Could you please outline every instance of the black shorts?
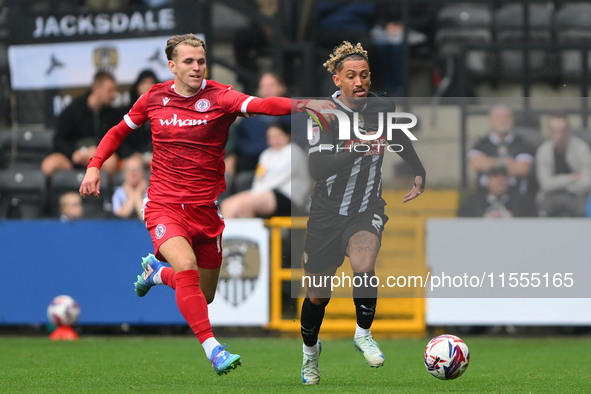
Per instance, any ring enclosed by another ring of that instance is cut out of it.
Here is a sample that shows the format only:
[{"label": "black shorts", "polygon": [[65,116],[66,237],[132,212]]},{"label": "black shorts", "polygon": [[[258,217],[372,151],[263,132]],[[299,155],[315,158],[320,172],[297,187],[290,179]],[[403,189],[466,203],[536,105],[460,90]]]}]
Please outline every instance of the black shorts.
[{"label": "black shorts", "polygon": [[291,200],[286,196],[277,190],[273,188],[273,192],[275,196],[277,206],[275,212],[271,216],[291,216]]},{"label": "black shorts", "polygon": [[322,212],[311,213],[308,220],[304,250],[304,269],[311,273],[321,273],[332,267],[339,267],[343,264],[349,239],[355,234],[361,231],[367,231],[376,235],[381,242],[383,228],[389,219],[383,208],[367,211],[350,216],[342,216],[337,214]]}]

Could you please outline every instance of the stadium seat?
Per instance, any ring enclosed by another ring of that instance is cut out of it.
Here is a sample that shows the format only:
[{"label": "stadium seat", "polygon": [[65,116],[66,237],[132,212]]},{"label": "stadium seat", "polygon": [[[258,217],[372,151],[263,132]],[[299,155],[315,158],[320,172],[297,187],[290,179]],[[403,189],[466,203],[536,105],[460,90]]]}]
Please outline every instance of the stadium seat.
[{"label": "stadium seat", "polygon": [[[591,4],[585,3],[571,3],[563,6],[556,14],[555,23],[557,40],[559,44],[568,45],[579,45],[589,47],[591,44]],[[562,76],[566,78],[579,77],[582,69],[581,66],[582,60],[581,55],[581,51],[575,50],[563,50],[560,55],[560,69]],[[591,56],[588,56],[588,62],[587,67],[591,69]]]},{"label": "stadium seat", "polygon": [[[483,29],[463,30],[465,29],[440,29],[436,35],[436,41],[439,49],[438,52],[440,56],[445,57],[451,55],[456,55],[460,53],[462,46],[469,45],[487,44],[491,43],[492,39],[490,31]],[[483,75],[491,72],[490,62],[491,54],[481,50],[470,50],[466,56],[466,64],[469,71],[476,75]]]},{"label": "stadium seat", "polygon": [[[492,35],[491,31],[492,21],[492,13],[489,7],[480,5],[470,4],[454,4],[442,8],[439,13],[437,19],[439,28],[435,38],[438,49],[439,56],[443,57],[452,56],[459,54],[462,47],[466,45],[483,44],[489,44],[492,40]],[[469,52],[466,57],[467,68],[472,74],[476,76],[489,74],[492,70],[491,65],[491,55],[485,51],[479,51],[475,50]]]},{"label": "stadium seat", "polygon": [[8,69],[8,55],[7,46],[5,42],[0,42],[0,74],[6,72]]},{"label": "stadium seat", "polygon": [[27,219],[40,218],[44,216],[45,201],[46,195],[46,178],[42,171],[38,169],[34,170],[5,170],[0,172],[0,218],[20,218]]},{"label": "stadium seat", "polygon": [[[76,170],[66,170],[58,171],[51,177],[51,185],[49,191],[49,195],[50,213],[52,217],[59,217],[59,198],[63,193],[71,191],[78,192],[85,173],[85,169],[78,169]],[[91,197],[87,197],[84,201],[84,218],[101,218],[106,216],[104,208],[105,204],[109,204],[112,191],[110,186],[109,175],[105,172],[101,170],[101,193],[99,198]]]},{"label": "stadium seat", "polygon": [[481,5],[470,3],[455,3],[455,4],[444,6],[439,12],[437,18],[439,27],[479,28],[482,27],[490,27],[492,23],[493,17],[492,13],[489,7],[485,5]]},{"label": "stadium seat", "polygon": [[16,130],[8,129],[3,131],[0,135],[0,168],[6,169],[11,165],[20,168],[39,169],[42,161],[53,149],[53,139],[54,131],[45,129],[42,125],[20,125]]},{"label": "stadium seat", "polygon": [[[513,4],[507,4],[497,10],[495,16],[495,24],[498,29],[523,29],[523,6],[520,2]],[[529,23],[530,29],[536,30],[543,29],[551,29],[552,25],[552,10],[544,3],[531,3],[529,6]]]},{"label": "stadium seat", "polygon": [[212,18],[210,22],[212,25],[216,39],[231,40],[235,32],[240,29],[249,27],[249,21],[244,15],[227,6],[222,3],[212,2]]},{"label": "stadium seat", "polygon": [[[524,43],[523,18],[523,4],[509,4],[500,8],[496,13],[495,18],[496,36],[499,43],[515,44]],[[552,12],[545,4],[534,3],[529,5],[529,42],[533,44],[549,44],[552,40]],[[534,77],[551,77],[557,68],[548,65],[556,63],[556,58],[551,52],[540,50],[532,50],[529,55],[529,73]],[[505,50],[500,53],[501,74],[505,77],[513,76],[519,79],[522,75],[523,61],[523,52],[518,50]]]}]

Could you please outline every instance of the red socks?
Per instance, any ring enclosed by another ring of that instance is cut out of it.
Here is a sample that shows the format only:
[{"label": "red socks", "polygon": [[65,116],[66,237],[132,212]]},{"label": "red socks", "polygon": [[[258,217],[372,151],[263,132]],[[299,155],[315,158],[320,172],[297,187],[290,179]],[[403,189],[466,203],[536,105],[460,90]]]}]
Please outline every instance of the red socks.
[{"label": "red socks", "polygon": [[[213,337],[211,326],[208,316],[208,308],[205,296],[199,286],[199,275],[197,270],[187,270],[176,273],[173,280],[176,288],[176,299],[178,307],[183,316],[192,329],[201,344],[207,339]],[[172,287],[169,281],[164,279],[166,267],[162,273],[163,282]]]},{"label": "red socks", "polygon": [[164,267],[161,272],[161,279],[163,284],[167,285],[173,289],[176,289],[176,281],[174,269],[169,267]]}]

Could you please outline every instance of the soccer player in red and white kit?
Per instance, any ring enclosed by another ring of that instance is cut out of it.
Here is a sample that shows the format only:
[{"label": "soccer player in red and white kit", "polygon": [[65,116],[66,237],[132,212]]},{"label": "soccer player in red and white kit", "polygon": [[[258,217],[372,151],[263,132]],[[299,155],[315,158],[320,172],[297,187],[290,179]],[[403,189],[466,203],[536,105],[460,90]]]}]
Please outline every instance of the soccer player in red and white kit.
[{"label": "soccer player in red and white kit", "polygon": [[[230,126],[238,116],[261,114],[278,116],[309,109],[319,111],[323,108],[336,108],[330,101],[304,100],[292,100],[288,98],[273,97],[262,99],[234,91],[231,86],[204,79],[206,72],[205,43],[193,34],[170,37],[165,50],[169,68],[174,75],[174,80],[155,85],[138,99],[124,119],[104,136],[91,160],[80,188],[81,196],[100,195],[100,167],[113,153],[128,134],[150,119],[153,147],[153,157],[148,197],[144,206],[144,220],[154,243],[155,254],[144,258],[142,264],[144,271],[136,283],[136,293],[143,297],[153,285],[164,284],[175,289],[177,306],[202,345],[217,375],[226,373],[242,364],[240,356],[229,352],[214,338],[208,316],[208,303],[214,300],[222,259],[221,236],[225,223],[218,209],[216,199],[225,188],[224,173],[224,151]],[[163,266],[159,260],[168,262],[172,268]]]}]

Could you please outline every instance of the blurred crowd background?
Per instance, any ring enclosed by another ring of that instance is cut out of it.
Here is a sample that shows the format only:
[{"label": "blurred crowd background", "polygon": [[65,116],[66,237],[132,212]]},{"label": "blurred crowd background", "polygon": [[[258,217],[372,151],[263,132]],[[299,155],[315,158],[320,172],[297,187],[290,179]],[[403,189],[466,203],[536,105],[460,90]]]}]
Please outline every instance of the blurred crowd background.
[{"label": "blurred crowd background", "polygon": [[[82,200],[75,196],[86,165],[102,135],[121,118],[140,95],[156,83],[172,76],[162,72],[164,43],[148,60],[137,59],[134,77],[122,76],[123,55],[107,45],[93,50],[94,69],[85,83],[28,87],[27,82],[43,74],[46,81],[69,64],[58,48],[40,60],[23,53],[45,45],[76,45],[86,42],[163,37],[190,32],[203,35],[207,45],[209,77],[246,93],[261,96],[326,97],[335,91],[331,76],[322,66],[334,46],[345,40],[359,42],[368,50],[372,73],[372,89],[397,97],[398,109],[418,115],[416,147],[428,172],[428,186],[438,196],[421,209],[447,216],[493,217],[582,217],[591,215],[591,161],[588,100],[591,32],[591,1],[484,1],[462,2],[427,0],[406,1],[209,0],[0,0],[0,218],[141,218],[141,205],[148,183],[151,148],[149,124],[133,133],[105,167],[102,198]],[[258,117],[238,120],[232,127],[226,158],[228,190],[221,196],[222,210],[227,217],[265,217],[265,213],[250,208],[255,194],[283,187],[292,204],[292,214],[305,215],[308,201],[299,191],[309,189],[310,179],[302,175],[286,187],[287,180],[268,170],[278,163],[260,158],[281,157],[305,163],[305,131],[299,118],[295,116],[282,118]],[[406,165],[392,153],[384,159],[384,188],[392,191],[409,189],[411,175]]]}]

